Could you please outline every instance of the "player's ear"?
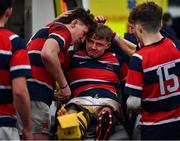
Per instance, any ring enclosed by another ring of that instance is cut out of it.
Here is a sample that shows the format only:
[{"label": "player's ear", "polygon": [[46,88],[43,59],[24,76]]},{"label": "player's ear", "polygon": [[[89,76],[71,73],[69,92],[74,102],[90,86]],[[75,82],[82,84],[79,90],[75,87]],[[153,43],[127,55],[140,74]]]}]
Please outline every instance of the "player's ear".
[{"label": "player's ear", "polygon": [[71,27],[74,28],[78,22],[78,21],[79,20],[75,19],[71,21]]},{"label": "player's ear", "polygon": [[10,8],[7,8],[5,12],[5,17],[8,18],[12,15],[12,10],[14,9]]},{"label": "player's ear", "polygon": [[143,27],[139,24],[138,26],[137,24],[137,30],[140,32],[138,33],[143,33]]},{"label": "player's ear", "polygon": [[106,47],[106,49],[110,48],[111,44],[110,41]]}]

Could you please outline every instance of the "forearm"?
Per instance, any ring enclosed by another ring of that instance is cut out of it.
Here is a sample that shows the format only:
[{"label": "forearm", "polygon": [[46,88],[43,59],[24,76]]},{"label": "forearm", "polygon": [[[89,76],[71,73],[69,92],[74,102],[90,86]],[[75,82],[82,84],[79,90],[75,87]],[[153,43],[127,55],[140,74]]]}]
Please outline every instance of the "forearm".
[{"label": "forearm", "polygon": [[43,62],[46,68],[55,81],[57,81],[60,86],[61,87],[65,86],[67,83],[66,79],[63,72],[59,59],[57,55],[58,54],[53,54],[55,55],[52,55],[48,57],[42,58],[43,60]]},{"label": "forearm", "polygon": [[60,86],[60,87],[64,87],[67,83],[67,82],[62,69],[58,55],[60,52],[61,51],[58,43],[55,39],[47,39],[45,43],[41,52],[41,57],[44,64],[46,68],[54,80],[58,82]]},{"label": "forearm", "polygon": [[132,56],[136,51],[136,45],[133,43],[123,38],[121,38],[117,35],[115,39],[117,43],[119,48],[121,49],[130,56]]},{"label": "forearm", "polygon": [[31,115],[30,100],[27,92],[23,94],[25,96],[20,97],[16,97],[14,103],[17,111],[20,116],[21,119],[23,124],[23,128],[25,128],[30,131],[32,130]]},{"label": "forearm", "polygon": [[18,81],[16,80],[12,82],[14,104],[17,111],[20,116],[21,119],[23,124],[23,128],[27,130],[31,131],[32,127],[31,112],[30,99],[28,91],[26,86],[26,82],[25,78],[19,78],[22,80]]}]

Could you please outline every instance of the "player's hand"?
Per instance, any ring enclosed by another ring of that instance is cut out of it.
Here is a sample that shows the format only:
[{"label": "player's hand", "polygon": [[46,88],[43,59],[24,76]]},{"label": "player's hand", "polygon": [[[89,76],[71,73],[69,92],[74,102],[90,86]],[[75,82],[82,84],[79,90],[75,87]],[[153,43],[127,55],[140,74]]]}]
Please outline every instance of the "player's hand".
[{"label": "player's hand", "polygon": [[24,128],[22,131],[22,140],[33,140],[33,138],[32,131]]},{"label": "player's hand", "polygon": [[65,107],[65,104],[63,104],[59,110],[57,112],[57,116],[61,116],[67,114],[67,110],[63,107]]},{"label": "player's hand", "polygon": [[107,19],[103,16],[95,16],[94,19],[97,23],[100,23],[105,24],[105,23]]},{"label": "player's hand", "polygon": [[71,91],[69,87],[69,85],[66,86],[68,87],[66,87],[62,89],[62,88],[57,92],[55,92],[54,97],[55,101],[57,99],[58,100],[62,100],[63,101],[69,99],[71,95]]}]

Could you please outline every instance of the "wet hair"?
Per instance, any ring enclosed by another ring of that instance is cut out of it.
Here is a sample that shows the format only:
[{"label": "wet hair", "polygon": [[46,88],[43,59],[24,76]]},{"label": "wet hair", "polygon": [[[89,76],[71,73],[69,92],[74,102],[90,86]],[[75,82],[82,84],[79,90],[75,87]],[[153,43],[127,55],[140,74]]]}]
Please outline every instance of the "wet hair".
[{"label": "wet hair", "polygon": [[143,3],[134,8],[131,12],[129,18],[131,22],[135,24],[136,23],[140,23],[146,31],[150,32],[155,33],[159,31],[161,27],[162,13],[162,8],[158,6],[158,5],[153,2],[145,2],[147,3]]},{"label": "wet hair", "polygon": [[87,38],[103,39],[104,39],[109,42],[111,42],[112,36],[112,30],[107,26],[103,24],[98,24],[95,29],[94,33],[90,33],[92,34]]},{"label": "wet hair", "polygon": [[1,18],[7,9],[12,7],[13,0],[0,0],[0,16]]},{"label": "wet hair", "polygon": [[96,21],[95,23],[93,14],[91,14],[89,10],[87,12],[85,9],[81,8],[77,8],[73,10],[72,9],[72,14],[68,15],[70,16],[60,18],[59,20],[58,18],[58,22],[63,22],[61,23],[67,24],[71,23],[74,19],[78,19],[79,20],[84,24],[87,26],[88,26],[90,32],[94,32],[93,31],[96,26]]}]

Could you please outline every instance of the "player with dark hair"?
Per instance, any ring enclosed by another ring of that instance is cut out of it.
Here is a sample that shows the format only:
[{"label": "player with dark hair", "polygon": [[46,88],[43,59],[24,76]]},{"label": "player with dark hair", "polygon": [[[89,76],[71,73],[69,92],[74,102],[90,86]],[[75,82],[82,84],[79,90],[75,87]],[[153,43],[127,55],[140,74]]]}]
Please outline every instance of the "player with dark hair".
[{"label": "player with dark hair", "polygon": [[28,90],[27,91],[26,78],[31,77],[31,68],[29,59],[25,43],[20,37],[11,31],[6,28],[5,29],[5,25],[12,14],[12,0],[0,0],[0,140],[19,140],[19,136],[18,131],[16,127],[16,110],[21,118],[23,124],[22,131],[23,139],[27,139],[31,140],[33,139],[32,132],[32,124],[31,119],[30,100]]},{"label": "player with dark hair", "polygon": [[132,19],[135,26],[135,33],[138,38],[143,44],[142,49],[136,53],[131,57],[129,67],[127,79],[126,84],[125,93],[129,94],[129,97],[127,101],[127,106],[131,109],[140,110],[141,117],[140,121],[141,129],[141,138],[142,140],[146,139],[150,140],[159,139],[163,140],[180,139],[180,78],[180,53],[171,39],[162,36],[160,33],[162,17],[162,8],[153,2],[147,2],[139,5],[131,11],[130,15]]},{"label": "player with dark hair", "polygon": [[40,139],[42,140],[49,139],[50,122],[50,106],[52,102],[54,95],[54,87],[56,81],[60,85],[61,95],[67,98],[71,95],[71,91],[65,77],[61,67],[61,63],[65,62],[64,57],[71,44],[76,44],[84,41],[86,37],[88,32],[91,30],[91,26],[95,25],[93,16],[88,12],[81,8],[76,9],[71,11],[68,16],[58,18],[54,21],[38,31],[30,40],[27,45],[28,47],[28,51],[32,68],[32,78],[28,79],[28,88],[30,93],[32,109],[33,133],[35,139]]}]

